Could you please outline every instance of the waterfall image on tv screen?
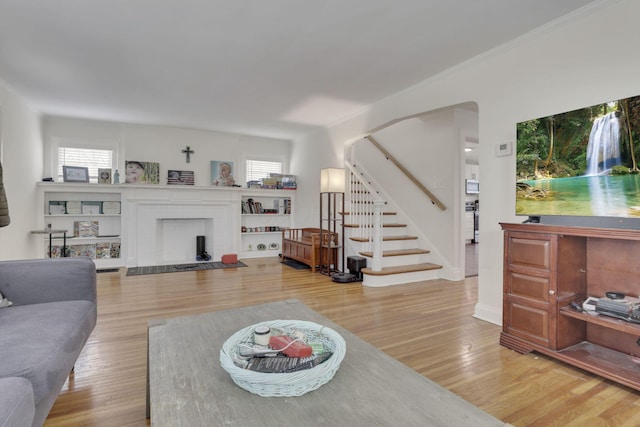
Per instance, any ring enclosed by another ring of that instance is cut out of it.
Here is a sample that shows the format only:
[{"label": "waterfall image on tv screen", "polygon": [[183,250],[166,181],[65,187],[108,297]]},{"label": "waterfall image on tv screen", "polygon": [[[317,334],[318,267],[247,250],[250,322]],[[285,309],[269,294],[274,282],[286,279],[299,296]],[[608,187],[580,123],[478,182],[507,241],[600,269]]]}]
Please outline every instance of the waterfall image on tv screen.
[{"label": "waterfall image on tv screen", "polygon": [[623,217],[640,217],[640,169],[638,163],[640,159],[640,95],[592,106],[581,109],[522,122],[517,124],[516,170],[516,214],[532,216],[559,215]]}]

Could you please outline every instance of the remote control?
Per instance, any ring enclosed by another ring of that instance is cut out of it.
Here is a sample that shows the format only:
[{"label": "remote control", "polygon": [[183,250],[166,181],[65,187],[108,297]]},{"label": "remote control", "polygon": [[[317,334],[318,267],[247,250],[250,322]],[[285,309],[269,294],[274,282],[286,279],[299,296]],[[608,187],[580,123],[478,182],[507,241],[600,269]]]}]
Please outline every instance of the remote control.
[{"label": "remote control", "polygon": [[573,301],[570,304],[570,306],[574,309],[579,312],[583,312],[584,310],[577,302]]}]

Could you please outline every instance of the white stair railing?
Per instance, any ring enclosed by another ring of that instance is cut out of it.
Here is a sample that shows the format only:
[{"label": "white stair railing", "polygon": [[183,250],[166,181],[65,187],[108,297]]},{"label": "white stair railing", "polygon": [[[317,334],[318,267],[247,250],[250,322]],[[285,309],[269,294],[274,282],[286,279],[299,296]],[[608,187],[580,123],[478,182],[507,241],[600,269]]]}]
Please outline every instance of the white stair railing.
[{"label": "white stair railing", "polygon": [[356,165],[345,161],[345,165],[350,172],[350,178],[348,182],[346,207],[348,207],[349,217],[348,222],[353,225],[352,236],[365,240],[365,249],[373,253],[372,262],[370,268],[374,271],[380,271],[382,268],[382,243],[383,235],[382,231],[383,223],[383,208],[386,202],[372,186],[362,171],[358,169]]}]

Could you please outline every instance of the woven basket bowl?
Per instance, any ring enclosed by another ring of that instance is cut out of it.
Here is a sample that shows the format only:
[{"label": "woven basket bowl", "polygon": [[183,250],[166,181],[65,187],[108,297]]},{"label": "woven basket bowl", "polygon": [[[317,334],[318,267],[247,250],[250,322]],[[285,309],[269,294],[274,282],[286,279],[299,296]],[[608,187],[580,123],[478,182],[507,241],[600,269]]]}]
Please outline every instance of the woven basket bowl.
[{"label": "woven basket bowl", "polygon": [[[220,360],[222,368],[229,373],[233,381],[242,388],[252,393],[265,397],[283,397],[300,396],[321,386],[333,378],[346,354],[346,345],[344,339],[336,332],[329,328],[309,321],[287,320],[272,320],[249,326],[237,332],[227,339],[220,350]],[[239,343],[253,343],[253,334],[256,327],[261,325],[266,325],[276,332],[290,335],[297,331],[303,332],[309,341],[322,342],[326,351],[330,351],[334,354],[326,361],[312,368],[290,373],[263,373],[241,368],[235,365],[232,356],[237,355]]]}]

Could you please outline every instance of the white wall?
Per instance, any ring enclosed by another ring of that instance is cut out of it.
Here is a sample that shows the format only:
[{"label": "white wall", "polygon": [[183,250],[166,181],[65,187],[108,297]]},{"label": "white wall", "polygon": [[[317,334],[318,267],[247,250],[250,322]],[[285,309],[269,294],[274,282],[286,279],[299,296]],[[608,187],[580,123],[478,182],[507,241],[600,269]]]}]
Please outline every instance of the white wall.
[{"label": "white wall", "polygon": [[635,0],[611,0],[600,2],[489,53],[469,61],[436,77],[379,102],[365,113],[297,142],[291,168],[301,173],[315,163],[302,152],[324,153],[323,163],[341,164],[345,152],[332,148],[358,138],[375,128],[398,118],[470,101],[478,103],[480,164],[482,168],[482,224],[480,232],[479,291],[476,316],[497,323],[501,323],[502,303],[502,235],[499,222],[521,222],[521,218],[515,216],[515,156],[495,157],[494,144],[510,141],[515,143],[517,122],[612,100],[640,94],[640,50],[636,49],[634,42],[640,38],[640,28],[636,22],[640,12],[640,3]]},{"label": "white wall", "polygon": [[344,140],[326,135],[321,131],[317,138],[296,142],[291,145],[291,174],[296,175],[298,190],[296,196],[296,203],[293,227],[318,227],[320,218],[319,213],[320,169],[334,167],[340,168],[344,167]]},{"label": "white wall", "polygon": [[43,210],[37,203],[35,183],[42,178],[42,159],[43,155],[40,131],[40,116],[19,96],[12,92],[6,84],[0,81],[0,160],[2,160],[4,185],[7,195],[11,223],[6,227],[0,228],[0,260],[7,260],[33,258],[37,256],[40,241],[37,236],[29,234],[37,225],[37,217]]},{"label": "white wall", "polygon": [[[120,175],[120,182],[124,182],[124,161],[135,160],[147,162],[156,162],[160,164],[160,184],[167,184],[167,170],[180,170],[195,171],[195,186],[211,186],[211,161],[230,161],[234,163],[233,174],[237,184],[245,186],[244,178],[245,172],[244,163],[247,158],[282,162],[286,173],[289,167],[290,141],[210,131],[147,125],[136,125],[54,117],[48,117],[44,120],[45,152],[45,175],[54,177],[53,160],[57,141],[69,141],[90,146],[115,145],[120,155],[116,162]],[[187,145],[193,152],[190,163],[186,163],[186,158],[182,151]]]}]

